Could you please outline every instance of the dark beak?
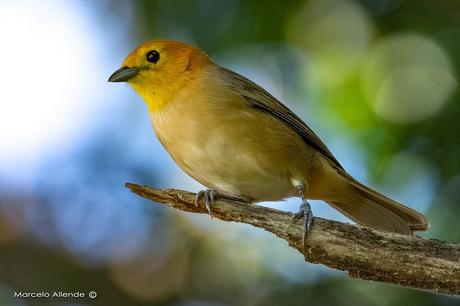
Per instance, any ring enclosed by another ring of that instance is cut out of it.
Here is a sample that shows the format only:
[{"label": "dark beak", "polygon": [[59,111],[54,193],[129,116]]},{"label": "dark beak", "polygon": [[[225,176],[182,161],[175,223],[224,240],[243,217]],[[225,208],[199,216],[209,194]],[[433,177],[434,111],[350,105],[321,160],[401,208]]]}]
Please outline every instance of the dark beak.
[{"label": "dark beak", "polygon": [[109,77],[108,82],[125,82],[131,79],[136,76],[139,72],[140,71],[136,68],[130,68],[126,66],[124,66],[117,70]]}]

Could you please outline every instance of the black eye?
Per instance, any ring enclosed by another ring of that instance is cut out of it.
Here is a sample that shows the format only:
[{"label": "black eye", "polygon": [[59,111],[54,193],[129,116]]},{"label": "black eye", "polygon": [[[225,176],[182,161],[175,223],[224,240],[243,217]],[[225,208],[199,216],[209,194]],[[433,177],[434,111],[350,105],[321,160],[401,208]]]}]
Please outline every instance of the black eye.
[{"label": "black eye", "polygon": [[146,55],[147,61],[155,64],[156,63],[157,63],[160,58],[160,56],[159,52],[155,50],[150,50]]}]

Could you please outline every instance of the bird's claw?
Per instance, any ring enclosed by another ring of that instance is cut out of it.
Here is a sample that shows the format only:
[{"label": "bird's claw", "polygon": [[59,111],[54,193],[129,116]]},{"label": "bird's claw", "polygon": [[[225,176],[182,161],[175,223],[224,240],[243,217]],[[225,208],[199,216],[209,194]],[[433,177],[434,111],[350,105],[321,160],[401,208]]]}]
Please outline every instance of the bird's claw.
[{"label": "bird's claw", "polygon": [[302,203],[299,208],[299,211],[292,216],[286,230],[288,230],[292,223],[297,220],[303,218],[302,239],[302,246],[305,247],[305,241],[311,227],[313,216],[309,202],[307,200],[303,200]]},{"label": "bird's claw", "polygon": [[198,203],[203,196],[205,202],[205,206],[212,220],[212,218],[211,207],[213,202],[217,199],[219,195],[217,191],[213,190],[208,189],[204,190],[200,190],[196,195],[195,200],[195,206],[198,207]]}]

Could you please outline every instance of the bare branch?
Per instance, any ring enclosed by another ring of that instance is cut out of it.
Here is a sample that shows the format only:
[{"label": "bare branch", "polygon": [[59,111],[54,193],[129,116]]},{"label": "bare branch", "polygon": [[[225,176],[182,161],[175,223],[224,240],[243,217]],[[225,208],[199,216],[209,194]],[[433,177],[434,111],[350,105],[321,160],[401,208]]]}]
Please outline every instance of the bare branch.
[{"label": "bare branch", "polygon": [[[285,212],[257,205],[236,202],[229,199],[219,198],[212,206],[212,216],[221,220],[246,223],[266,230],[287,241],[289,245],[303,254],[307,262],[324,264],[332,268],[347,271],[350,277],[361,279],[385,282],[410,287],[432,290],[438,292],[452,294],[460,294],[460,245],[441,241],[378,231],[372,229],[319,218],[315,218],[304,248],[301,242],[302,229],[300,223],[291,225],[288,231],[286,230],[292,214]],[[202,202],[197,208],[194,204],[195,194],[185,191],[170,189],[162,190],[134,184],[127,183],[126,187],[130,188],[134,193],[151,200],[181,210],[196,213],[208,214]]]}]

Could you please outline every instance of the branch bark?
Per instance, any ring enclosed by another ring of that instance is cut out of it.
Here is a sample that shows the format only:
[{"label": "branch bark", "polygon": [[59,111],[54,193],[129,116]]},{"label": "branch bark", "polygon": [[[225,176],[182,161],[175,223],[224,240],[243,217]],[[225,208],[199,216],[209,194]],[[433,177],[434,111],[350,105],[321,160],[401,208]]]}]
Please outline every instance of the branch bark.
[{"label": "branch bark", "polygon": [[[414,236],[407,236],[379,231],[371,229],[315,217],[304,248],[301,241],[302,231],[301,222],[294,223],[286,230],[292,215],[293,214],[253,204],[247,204],[220,197],[212,206],[212,216],[221,220],[246,223],[266,230],[287,241],[289,245],[304,255],[305,261],[313,263],[320,263],[332,268],[347,271],[350,277],[359,279],[385,282],[415,288],[425,289],[448,294],[460,294],[460,245],[432,239],[426,239]],[[203,202],[197,208],[194,204],[195,193],[172,189],[163,190],[135,184],[127,183],[126,187],[140,196],[176,209],[195,213],[208,214]]]}]

